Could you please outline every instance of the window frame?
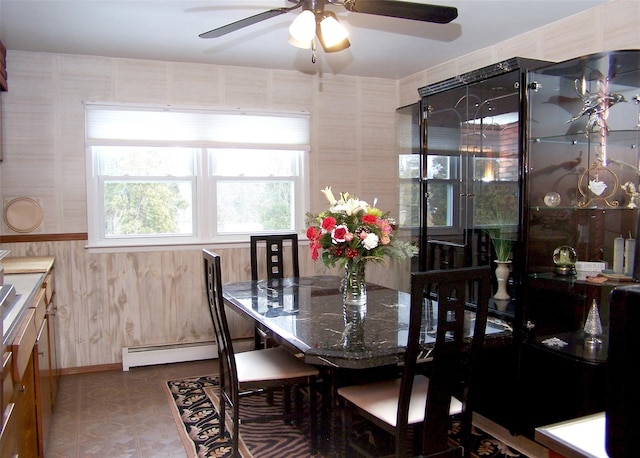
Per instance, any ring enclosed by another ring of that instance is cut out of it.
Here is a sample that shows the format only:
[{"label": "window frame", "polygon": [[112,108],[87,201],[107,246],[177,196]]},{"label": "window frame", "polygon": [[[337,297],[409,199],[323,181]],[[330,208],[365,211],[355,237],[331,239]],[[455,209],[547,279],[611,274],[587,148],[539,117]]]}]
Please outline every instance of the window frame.
[{"label": "window frame", "polygon": [[[218,182],[248,179],[254,181],[292,181],[294,194],[292,215],[293,231],[301,234],[304,230],[305,216],[309,208],[309,193],[310,179],[308,167],[310,144],[268,143],[263,144],[235,142],[206,141],[201,139],[197,141],[140,139],[97,139],[89,137],[89,122],[86,118],[85,134],[87,195],[87,215],[89,235],[88,248],[107,249],[162,246],[171,247],[212,244],[248,242],[251,234],[261,233],[249,230],[231,233],[217,234],[216,229],[217,212],[215,187]],[[192,219],[193,229],[191,234],[180,234],[142,235],[107,237],[105,231],[104,185],[106,180],[163,182],[161,181],[191,182],[192,196]],[[130,147],[171,147],[194,148],[194,175],[165,176],[100,175],[100,156],[99,147]],[[252,176],[248,177],[236,176],[214,177],[210,165],[212,150],[230,148],[245,150],[262,150],[294,152],[297,156],[298,176]],[[311,134],[311,118],[309,113],[251,112],[262,116],[285,117],[306,117],[308,141]],[[114,104],[95,104],[98,108],[103,107],[135,111],[160,111],[168,108],[153,106],[134,106]],[[279,231],[271,230],[262,232],[275,233],[291,233],[292,229]],[[217,113],[217,110],[196,109],[195,112]],[[246,115],[247,110],[236,110],[239,116]],[[185,110],[190,113],[192,109],[171,108],[171,110]],[[222,114],[229,114],[229,110],[222,110]]]}]

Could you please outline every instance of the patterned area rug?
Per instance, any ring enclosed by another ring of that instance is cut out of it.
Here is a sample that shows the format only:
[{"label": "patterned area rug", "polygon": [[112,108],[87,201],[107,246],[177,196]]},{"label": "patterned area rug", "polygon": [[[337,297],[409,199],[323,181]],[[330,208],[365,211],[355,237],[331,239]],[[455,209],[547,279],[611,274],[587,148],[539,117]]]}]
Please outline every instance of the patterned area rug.
[{"label": "patterned area rug", "polygon": [[[232,457],[228,432],[224,437],[220,436],[218,405],[219,407],[217,377],[203,376],[165,382],[165,386],[178,428],[189,457],[207,458],[211,457],[220,458]],[[284,456],[306,458],[313,456],[307,441],[307,432],[304,424],[301,430],[280,420],[270,422],[241,424],[240,429],[240,452],[243,458],[279,458]],[[472,455],[476,458],[529,458],[475,427],[474,429],[475,442]],[[272,413],[280,409],[277,396],[273,405],[267,404],[266,395],[244,398],[241,403],[241,418]],[[370,428],[357,428],[363,432],[359,435],[369,448],[386,449],[392,442],[385,432]],[[457,441],[458,423],[454,421],[449,435],[452,440]]]}]

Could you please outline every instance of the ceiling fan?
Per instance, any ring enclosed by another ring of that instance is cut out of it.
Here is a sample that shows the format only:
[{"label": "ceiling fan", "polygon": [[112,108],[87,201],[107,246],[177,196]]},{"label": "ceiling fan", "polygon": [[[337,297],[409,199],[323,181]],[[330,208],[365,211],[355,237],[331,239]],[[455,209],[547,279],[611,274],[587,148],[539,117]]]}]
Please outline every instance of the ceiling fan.
[{"label": "ceiling fan", "polygon": [[335,52],[345,49],[350,46],[346,29],[341,25],[332,11],[325,10],[325,5],[339,5],[351,12],[361,13],[443,24],[449,23],[459,15],[455,7],[443,6],[395,0],[288,0],[294,4],[289,7],[275,8],[214,29],[198,35],[202,38],[216,38],[282,14],[301,8],[302,12],[292,23],[289,29],[290,34],[289,43],[300,48],[314,49],[313,61],[315,62],[315,36],[319,40],[325,52]]}]

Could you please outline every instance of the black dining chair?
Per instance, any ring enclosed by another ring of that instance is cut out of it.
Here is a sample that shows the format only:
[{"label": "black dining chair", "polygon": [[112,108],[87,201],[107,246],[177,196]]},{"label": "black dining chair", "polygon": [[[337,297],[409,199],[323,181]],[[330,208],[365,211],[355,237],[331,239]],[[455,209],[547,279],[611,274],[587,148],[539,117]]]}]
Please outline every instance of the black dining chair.
[{"label": "black dining chair", "polygon": [[467,260],[467,245],[446,241],[431,239],[427,241],[427,270],[434,270],[458,268],[465,267]]},{"label": "black dining chair", "polygon": [[[251,268],[252,280],[259,280],[261,271],[258,259],[258,250],[264,243],[266,259],[266,277],[268,280],[277,279],[281,279],[285,277],[285,271],[290,272],[290,276],[295,277],[299,277],[298,236],[295,232],[290,234],[277,234],[255,235],[250,237],[251,257]],[[290,247],[290,262],[286,259],[285,250],[286,245]]]},{"label": "black dining chair", "polygon": [[[300,387],[307,387],[309,400],[309,427],[312,451],[317,449],[317,417],[316,382],[319,372],[316,368],[301,361],[283,347],[277,347],[238,353],[234,351],[223,299],[220,256],[204,248],[203,253],[206,294],[215,333],[219,362],[220,423],[221,435],[225,435],[227,410],[229,406],[234,431],[229,432],[232,438],[233,456],[238,456],[240,414],[239,411],[241,398],[271,390]],[[274,420],[272,416],[271,417],[243,418],[241,422]],[[288,421],[292,416],[285,402],[285,414],[276,417]]]},{"label": "black dining chair", "polygon": [[[395,439],[395,456],[461,457],[470,455],[473,397],[473,379],[485,337],[491,273],[489,266],[431,271],[411,274],[411,301],[408,338],[401,378],[339,388],[337,392],[342,403],[343,456],[352,456],[350,448],[367,455],[349,435],[353,425],[353,416],[357,414],[392,434]],[[420,373],[419,360],[428,349],[424,344],[425,334],[423,325],[425,306],[425,290],[434,291],[437,284],[437,299],[438,317],[435,342],[430,353],[432,359],[427,376]],[[447,439],[452,415],[460,415],[461,429],[461,446],[451,446]],[[475,305],[475,322],[471,338],[469,328],[465,328],[465,312],[471,302]],[[414,428],[413,447],[409,442],[410,428]]]},{"label": "black dining chair", "polygon": [[[254,235],[250,237],[251,275],[253,282],[265,277],[260,273],[266,273],[266,280],[276,280],[284,278],[287,273],[292,277],[299,277],[298,235],[295,232],[290,234],[272,234]],[[255,332],[255,340],[254,349],[265,348],[273,345],[273,343],[264,330],[256,327]],[[259,252],[264,247],[265,259],[264,263],[259,262]],[[287,246],[290,251],[290,257],[285,256],[285,249]]]}]

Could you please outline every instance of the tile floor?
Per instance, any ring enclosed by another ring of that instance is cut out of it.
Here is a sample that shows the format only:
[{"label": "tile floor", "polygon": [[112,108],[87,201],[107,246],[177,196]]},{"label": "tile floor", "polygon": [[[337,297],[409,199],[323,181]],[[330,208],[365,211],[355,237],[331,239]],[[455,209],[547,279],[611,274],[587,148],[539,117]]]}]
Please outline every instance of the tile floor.
[{"label": "tile floor", "polygon": [[183,458],[187,456],[176,427],[163,385],[166,380],[217,372],[217,365],[212,360],[134,368],[127,372],[113,371],[62,376],[53,414],[50,436],[45,449],[47,458],[99,457],[104,458]]},{"label": "tile floor", "polygon": [[[215,361],[198,361],[192,362],[134,368],[127,372],[113,371],[61,376],[48,442],[45,451],[46,458],[188,458],[177,429],[163,385],[166,380],[216,373],[218,367]],[[547,457],[549,452],[540,445],[519,436],[513,437],[505,430],[482,418],[483,428],[530,457]]]}]

